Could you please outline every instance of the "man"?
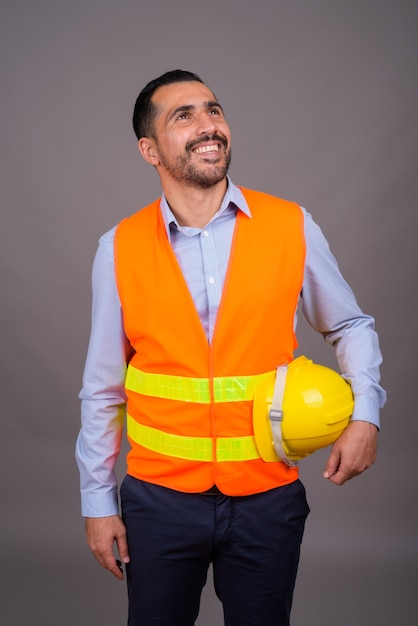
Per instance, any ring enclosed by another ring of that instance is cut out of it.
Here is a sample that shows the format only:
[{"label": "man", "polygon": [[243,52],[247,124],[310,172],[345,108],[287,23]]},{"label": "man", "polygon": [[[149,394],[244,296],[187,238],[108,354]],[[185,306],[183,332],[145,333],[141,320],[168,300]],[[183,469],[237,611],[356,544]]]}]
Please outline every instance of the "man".
[{"label": "man", "polygon": [[[333,446],[323,476],[338,486],[367,469],[375,460],[379,409],[384,404],[384,392],[378,383],[381,358],[373,319],[361,312],[313,218],[298,205],[235,186],[227,175],[231,152],[230,130],[221,107],[212,91],[194,74],[175,69],[148,84],[136,100],[133,123],[141,156],[159,172],[163,193],[161,199],[127,219],[101,238],[94,265],[92,330],[82,389],[82,426],[76,447],[88,544],[101,565],[121,580],[123,571],[113,552],[114,543],[127,572],[130,626],[166,625],[185,626],[194,625],[209,564],[213,564],[215,590],[222,603],[226,626],[288,626],[305,520],[309,510],[297,468],[280,461],[266,463],[248,443],[253,441],[251,394],[246,392],[248,382],[292,360],[295,347],[296,310],[300,299],[308,321],[334,347],[341,371],[351,384],[356,403],[350,424]],[[121,487],[122,518],[119,514],[115,468],[126,411],[129,442],[128,472]],[[236,383],[234,395],[223,390]]]}]

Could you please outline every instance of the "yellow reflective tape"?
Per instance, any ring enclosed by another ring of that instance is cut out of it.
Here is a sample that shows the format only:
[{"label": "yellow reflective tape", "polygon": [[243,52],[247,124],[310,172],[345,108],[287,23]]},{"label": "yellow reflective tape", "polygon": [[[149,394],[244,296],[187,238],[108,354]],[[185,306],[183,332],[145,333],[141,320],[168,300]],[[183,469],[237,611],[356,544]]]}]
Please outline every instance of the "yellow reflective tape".
[{"label": "yellow reflective tape", "polygon": [[252,400],[254,397],[255,389],[266,376],[266,374],[259,374],[261,375],[230,377],[218,377],[213,379],[214,395],[214,402],[235,402]]},{"label": "yellow reflective tape", "polygon": [[202,403],[206,404],[210,403],[209,379],[200,378],[191,378],[172,375],[160,374],[144,372],[129,365],[126,376],[125,385],[127,389],[144,395],[188,402]]},{"label": "yellow reflective tape", "polygon": [[[130,438],[143,447],[163,455],[195,461],[208,462],[213,461],[213,447],[211,438],[197,437],[189,437],[171,434],[136,422],[132,417],[127,415],[127,431]],[[218,438],[217,443],[216,457],[217,461],[241,461],[252,460],[260,457],[256,447],[254,438],[250,436],[244,437]]]},{"label": "yellow reflective tape", "polygon": [[218,462],[227,461],[245,461],[260,458],[260,455],[255,444],[255,440],[253,436],[248,436],[244,437],[218,438],[217,441],[216,457]]},{"label": "yellow reflective tape", "polygon": [[127,432],[130,438],[141,446],[158,453],[188,460],[203,461],[212,461],[212,438],[199,438],[189,437],[171,434],[136,422],[129,414],[127,417]]},{"label": "yellow reflective tape", "polygon": [[[171,375],[144,372],[129,365],[124,386],[129,390],[144,395],[166,399],[203,404],[209,404],[211,400],[210,395],[210,378],[193,378]],[[252,400],[256,388],[270,373],[251,376],[219,377],[213,378],[214,401],[218,403],[244,401]]]}]

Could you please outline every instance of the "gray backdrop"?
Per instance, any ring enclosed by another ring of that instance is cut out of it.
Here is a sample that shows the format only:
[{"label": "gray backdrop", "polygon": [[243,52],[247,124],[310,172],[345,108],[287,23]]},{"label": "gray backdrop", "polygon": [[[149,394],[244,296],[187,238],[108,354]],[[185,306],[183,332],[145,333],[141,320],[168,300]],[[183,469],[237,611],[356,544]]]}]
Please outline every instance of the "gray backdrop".
[{"label": "gray backdrop", "polygon": [[[293,626],[412,625],[416,623],[418,569],[416,460],[417,230],[417,109],[418,2],[403,0],[193,0],[71,0],[0,0],[2,233],[1,237],[2,304],[1,531],[2,576],[0,622],[6,626],[118,626],[126,623],[125,586],[100,569],[86,548],[79,510],[78,477],[72,452],[79,425],[79,392],[90,324],[90,270],[99,235],[158,195],[158,176],[140,158],[129,122],[134,100],[146,82],[162,72],[179,67],[200,73],[224,105],[233,132],[233,177],[236,182],[298,201],[311,211],[323,229],[363,309],[375,315],[385,359],[382,374],[390,398],[383,415],[379,461],[370,471],[339,489],[320,477],[327,453],[320,452],[301,464],[311,506],[295,600]],[[335,358],[319,337],[301,322],[300,352],[332,366]],[[221,612],[210,581],[205,589],[199,626],[221,625]]]}]

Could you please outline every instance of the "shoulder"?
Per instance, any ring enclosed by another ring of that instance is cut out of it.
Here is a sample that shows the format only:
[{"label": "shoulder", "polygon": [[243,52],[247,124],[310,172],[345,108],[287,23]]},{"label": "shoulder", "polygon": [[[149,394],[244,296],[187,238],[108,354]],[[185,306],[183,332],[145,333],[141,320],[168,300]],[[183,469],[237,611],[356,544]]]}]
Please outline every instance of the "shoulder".
[{"label": "shoulder", "polygon": [[114,239],[116,230],[117,229],[117,225],[116,225],[108,231],[101,236],[99,240],[99,245],[107,246],[113,244]]},{"label": "shoulder", "polygon": [[117,226],[115,230],[114,239],[117,248],[122,241],[122,245],[131,245],[137,238],[146,233],[157,231],[160,218],[160,198],[151,204],[143,208],[122,220]]},{"label": "shoulder", "polygon": [[256,208],[260,207],[271,208],[282,208],[280,209],[302,214],[302,209],[298,203],[264,192],[243,187],[239,187],[251,210],[255,207]]},{"label": "shoulder", "polygon": [[115,242],[121,232],[133,230],[136,225],[143,225],[148,220],[152,219],[157,214],[160,200],[158,200],[141,209],[135,213],[123,219],[116,225],[99,238],[99,251],[102,251],[106,255],[111,255],[113,258]]},{"label": "shoulder", "polygon": [[159,213],[160,202],[161,200],[160,198],[131,215],[122,220],[116,227],[116,231],[122,228],[131,227],[137,224],[145,223],[149,221],[155,220]]},{"label": "shoulder", "polygon": [[117,226],[114,227],[102,235],[99,239],[99,245],[97,255],[100,256],[105,257],[109,259],[113,259],[114,243]]}]

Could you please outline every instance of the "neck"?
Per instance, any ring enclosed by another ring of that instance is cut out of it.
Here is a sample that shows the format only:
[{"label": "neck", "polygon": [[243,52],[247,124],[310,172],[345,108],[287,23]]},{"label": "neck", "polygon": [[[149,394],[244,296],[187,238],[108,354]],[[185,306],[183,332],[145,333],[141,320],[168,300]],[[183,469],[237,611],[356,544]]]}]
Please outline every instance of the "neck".
[{"label": "neck", "polygon": [[196,188],[183,185],[169,184],[163,185],[163,190],[168,203],[179,224],[183,226],[202,228],[207,225],[220,208],[227,188],[227,181],[225,177],[224,179],[212,187],[207,189]]}]

